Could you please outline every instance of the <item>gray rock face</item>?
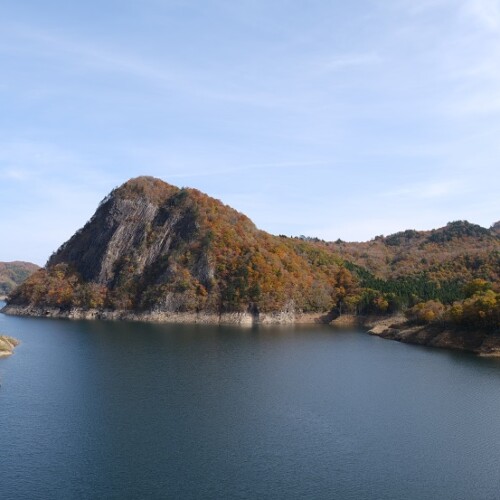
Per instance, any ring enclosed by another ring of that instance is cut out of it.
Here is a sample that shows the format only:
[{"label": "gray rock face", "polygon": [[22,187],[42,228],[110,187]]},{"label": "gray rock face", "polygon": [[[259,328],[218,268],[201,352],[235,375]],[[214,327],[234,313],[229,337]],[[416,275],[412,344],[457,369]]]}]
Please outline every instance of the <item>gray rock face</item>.
[{"label": "gray rock face", "polygon": [[328,308],[335,301],[331,274],[339,267],[338,259],[323,249],[309,248],[299,241],[283,240],[258,230],[246,216],[195,189],[180,189],[155,178],[143,177],[128,181],[105,198],[90,221],[52,255],[45,268],[11,296],[8,305],[52,307],[68,310],[101,308],[110,310],[163,313],[167,314],[182,312],[215,314],[268,312],[280,315],[274,321],[289,321],[293,315],[287,304],[293,301],[299,311],[315,312],[319,309],[316,290],[318,281],[323,283],[321,289],[328,300],[321,305]]},{"label": "gray rock face", "polygon": [[140,312],[91,309],[80,309],[76,308],[63,310],[59,308],[9,305],[2,308],[2,313],[16,316],[60,318],[81,320],[82,319],[91,320],[95,319],[112,320],[142,321],[162,323],[213,324],[224,324],[229,325],[252,326],[257,324],[278,325],[299,323],[304,324],[327,324],[329,320],[319,313],[305,315],[297,314],[292,310],[288,309],[271,313],[257,315],[247,312],[219,313],[212,313],[203,311],[195,312],[181,312],[162,310]]},{"label": "gray rock face", "polygon": [[[47,263],[48,268],[60,263],[67,263],[80,274],[85,281],[108,286],[114,283],[122,266],[132,266],[134,275],[148,275],[154,279],[155,274],[169,271],[164,259],[172,248],[189,239],[196,233],[196,219],[191,207],[182,203],[182,190],[172,187],[170,192],[173,196],[162,199],[155,199],[149,195],[143,195],[136,193],[132,196],[124,195],[118,188],[102,202],[92,219],[55,253]],[[209,268],[206,254],[196,264],[194,271],[201,281],[209,280],[214,273]],[[156,276],[158,282],[162,276]]]},{"label": "gray rock face", "polygon": [[146,224],[154,218],[158,208],[145,200],[136,202],[117,198],[111,198],[100,206],[93,218],[49,259],[48,266],[52,266],[62,262],[72,265],[86,281],[91,281],[106,285],[113,280],[117,262],[123,256],[129,254],[130,250],[145,238]]}]

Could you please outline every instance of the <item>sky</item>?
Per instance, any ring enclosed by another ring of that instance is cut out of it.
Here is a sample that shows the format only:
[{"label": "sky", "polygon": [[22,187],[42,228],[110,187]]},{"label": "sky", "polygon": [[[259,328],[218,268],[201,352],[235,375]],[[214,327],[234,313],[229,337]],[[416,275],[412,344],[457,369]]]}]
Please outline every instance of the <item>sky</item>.
[{"label": "sky", "polygon": [[197,188],[248,215],[259,227],[274,234],[315,236],[327,240],[361,241],[407,229],[430,229],[463,219],[488,227],[500,218],[500,0],[216,0],[88,0],[81,2],[46,0],[0,1],[0,261],[25,260],[43,265],[51,254],[92,216],[100,200],[129,178],[149,174],[174,185]]}]

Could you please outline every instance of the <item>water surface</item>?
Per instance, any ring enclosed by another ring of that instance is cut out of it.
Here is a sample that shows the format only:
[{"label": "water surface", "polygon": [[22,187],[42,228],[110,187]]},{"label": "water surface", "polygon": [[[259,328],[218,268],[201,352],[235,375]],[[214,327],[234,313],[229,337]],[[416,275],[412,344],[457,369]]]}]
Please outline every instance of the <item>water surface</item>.
[{"label": "water surface", "polygon": [[360,332],[339,332],[327,327],[241,328],[19,318],[0,315],[0,332],[19,338],[22,342],[12,357],[0,361],[0,499],[135,498],[203,498],[472,499],[500,498],[500,362],[463,354],[405,345],[368,336]]}]

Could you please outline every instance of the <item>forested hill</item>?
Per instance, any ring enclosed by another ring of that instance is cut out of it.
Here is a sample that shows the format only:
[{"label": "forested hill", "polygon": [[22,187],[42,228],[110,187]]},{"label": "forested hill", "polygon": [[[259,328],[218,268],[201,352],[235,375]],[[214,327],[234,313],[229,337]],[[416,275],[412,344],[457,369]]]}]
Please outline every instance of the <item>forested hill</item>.
[{"label": "forested hill", "polygon": [[425,271],[438,280],[448,277],[458,275],[464,279],[482,274],[483,277],[495,280],[499,280],[498,255],[500,248],[500,222],[495,224],[489,229],[464,221],[449,222],[444,228],[427,231],[406,230],[386,237],[380,235],[367,243],[347,243],[340,240],[328,244],[332,251],[366,268],[380,277],[392,278]]},{"label": "forested hill", "polygon": [[[441,318],[455,306],[487,296],[491,307],[485,312],[481,308],[470,313],[491,323],[497,321],[499,305],[500,241],[499,223],[488,229],[463,221],[453,222],[443,228],[430,231],[409,230],[386,237],[380,236],[366,243],[324,242],[316,239],[292,238],[271,235],[258,229],[245,215],[194,189],[180,189],[155,178],[140,177],[131,180],[114,190],[101,203],[91,220],[52,256],[44,269],[37,272],[10,296],[9,303],[15,305],[34,305],[142,311],[154,310],[167,312],[202,311],[216,313],[249,310],[267,312],[293,309],[301,312],[365,313],[385,313],[403,310],[414,311],[426,304]],[[455,321],[461,321],[469,312],[461,316],[455,307]]]},{"label": "forested hill", "polygon": [[203,311],[214,313],[253,310],[265,312],[293,308],[304,311],[329,311],[348,293],[354,293],[357,285],[340,258],[328,249],[309,244],[298,239],[280,238],[258,230],[247,217],[222,203],[194,189],[180,189],[155,178],[141,177],[127,182],[105,198],[90,221],[50,258],[45,269],[37,273],[10,297],[10,304],[35,304],[61,307],[106,308],[122,310]]},{"label": "forested hill", "polygon": [[453,323],[465,326],[493,329],[500,327],[500,222],[495,223],[489,229],[464,221],[449,222],[445,227],[429,231],[408,230],[384,237],[379,236],[368,242],[358,243],[349,243],[338,240],[333,243],[321,243],[343,258],[346,266],[358,279],[359,286],[364,292],[362,296],[363,312],[379,312],[381,304],[388,312],[399,310],[406,312],[407,317],[417,322],[428,322]]},{"label": "forested hill", "polygon": [[37,265],[32,263],[19,261],[12,262],[0,262],[0,297],[8,294],[17,286],[23,282],[34,272],[40,268]]}]

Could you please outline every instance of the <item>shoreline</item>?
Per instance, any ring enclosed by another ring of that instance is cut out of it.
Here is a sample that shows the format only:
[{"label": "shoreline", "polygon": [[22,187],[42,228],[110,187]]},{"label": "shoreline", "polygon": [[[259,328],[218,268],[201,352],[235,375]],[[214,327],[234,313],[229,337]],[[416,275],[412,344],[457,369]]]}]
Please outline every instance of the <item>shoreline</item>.
[{"label": "shoreline", "polygon": [[492,334],[484,331],[460,329],[443,324],[415,325],[399,317],[395,317],[366,322],[367,333],[385,339],[411,344],[472,353],[482,357],[500,358],[500,333]]},{"label": "shoreline", "polygon": [[0,335],[0,358],[7,357],[13,354],[15,348],[21,343],[16,339],[12,337],[5,335]]},{"label": "shoreline", "polygon": [[355,328],[364,330],[368,334],[389,340],[412,344],[474,353],[479,356],[500,358],[500,334],[490,334],[486,332],[454,329],[445,325],[417,325],[409,323],[401,313],[388,316],[365,316],[343,315],[336,318],[328,313],[297,313],[291,310],[287,310],[268,313],[253,314],[246,312],[222,313],[222,314],[198,312],[172,312],[152,311],[139,313],[135,312],[91,309],[87,310],[76,308],[64,310],[57,308],[28,306],[6,305],[0,312],[15,316],[41,317],[77,320],[119,320],[139,322],[181,324],[232,325],[247,327],[258,325],[312,325],[317,324],[330,325],[336,328]]},{"label": "shoreline", "polygon": [[56,318],[76,320],[119,320],[156,323],[198,324],[217,325],[225,325],[252,326],[259,325],[316,324],[327,324],[331,321],[332,317],[326,313],[296,313],[290,310],[254,314],[247,312],[218,313],[196,312],[169,312],[159,311],[137,312],[121,310],[84,309],[76,308],[62,310],[58,308],[29,306],[6,305],[0,311],[5,314],[15,316]]}]

